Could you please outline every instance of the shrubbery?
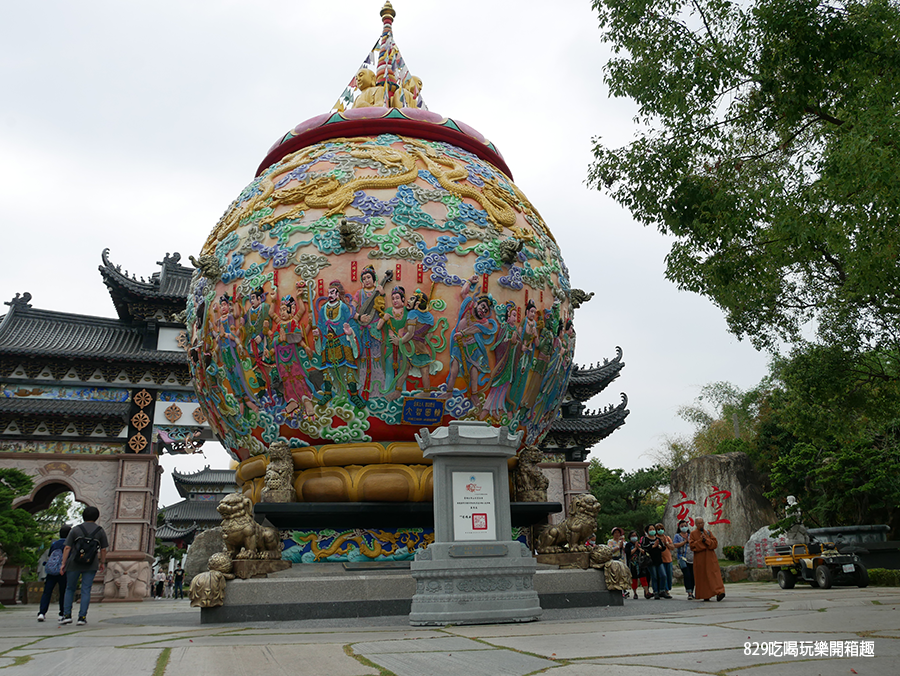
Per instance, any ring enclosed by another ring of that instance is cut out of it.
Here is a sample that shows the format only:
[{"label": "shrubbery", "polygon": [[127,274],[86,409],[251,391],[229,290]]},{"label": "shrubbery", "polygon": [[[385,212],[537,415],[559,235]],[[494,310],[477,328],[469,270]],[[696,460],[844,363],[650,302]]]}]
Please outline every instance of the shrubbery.
[{"label": "shrubbery", "polygon": [[734,561],[743,562],[744,560],[744,548],[740,546],[725,546],[723,549],[723,554],[726,559]]},{"label": "shrubbery", "polygon": [[870,585],[881,586],[900,586],[900,570],[883,569],[879,568],[868,569]]}]

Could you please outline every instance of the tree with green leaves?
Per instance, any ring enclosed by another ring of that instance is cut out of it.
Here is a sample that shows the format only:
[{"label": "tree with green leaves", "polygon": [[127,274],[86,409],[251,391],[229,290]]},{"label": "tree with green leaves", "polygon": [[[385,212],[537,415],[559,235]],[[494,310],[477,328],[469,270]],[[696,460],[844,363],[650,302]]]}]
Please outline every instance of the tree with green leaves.
[{"label": "tree with green leaves", "polygon": [[598,459],[591,459],[589,465],[589,478],[591,490],[600,503],[601,510],[597,518],[598,524],[597,535],[598,541],[607,537],[614,526],[625,528],[625,533],[632,529],[639,530],[648,523],[655,523],[661,519],[667,497],[660,492],[661,487],[668,483],[669,472],[658,466],[643,468],[627,473],[620,469],[608,470]]},{"label": "tree with green leaves", "polygon": [[[682,289],[704,294],[724,310],[730,331],[761,348],[775,349],[780,341],[802,345],[803,331],[812,321],[823,345],[838,345],[858,354],[874,349],[892,356],[893,364],[883,372],[896,379],[900,340],[900,129],[900,4],[892,0],[647,0],[594,0],[604,40],[615,53],[603,71],[612,96],[631,98],[637,105],[638,136],[623,148],[609,148],[596,138],[588,183],[605,190],[640,222],[674,238],[666,263],[666,276]],[[881,369],[884,365],[862,358],[856,368]]]},{"label": "tree with green leaves", "polygon": [[6,554],[8,565],[33,565],[39,559],[35,549],[40,545],[38,525],[31,514],[21,509],[16,509],[11,505],[16,498],[28,494],[34,486],[32,478],[19,470],[10,468],[0,468],[0,548]]}]

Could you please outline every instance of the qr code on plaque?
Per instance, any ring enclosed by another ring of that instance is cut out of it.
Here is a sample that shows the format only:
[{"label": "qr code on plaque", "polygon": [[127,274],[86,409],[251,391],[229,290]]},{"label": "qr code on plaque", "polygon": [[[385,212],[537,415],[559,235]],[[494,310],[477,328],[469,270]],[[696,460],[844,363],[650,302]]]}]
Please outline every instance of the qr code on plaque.
[{"label": "qr code on plaque", "polygon": [[487,530],[487,514],[483,513],[472,513],[472,526],[473,530]]}]

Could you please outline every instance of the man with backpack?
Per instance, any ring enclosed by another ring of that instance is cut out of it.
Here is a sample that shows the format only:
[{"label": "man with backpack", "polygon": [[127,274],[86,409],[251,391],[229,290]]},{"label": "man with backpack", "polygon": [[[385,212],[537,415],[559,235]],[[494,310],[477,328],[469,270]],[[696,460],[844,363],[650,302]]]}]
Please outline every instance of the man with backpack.
[{"label": "man with backpack", "polygon": [[83,511],[83,523],[76,526],[69,532],[65,542],[62,571],[67,577],[67,583],[64,607],[64,616],[60,624],[68,624],[72,622],[71,612],[79,576],[81,578],[81,595],[80,610],[76,624],[80,626],[87,624],[86,617],[90,602],[91,587],[97,573],[105,569],[108,541],[105,530],[95,523],[99,517],[99,511],[96,507],[88,506]]},{"label": "man with backpack", "polygon": [[65,540],[71,530],[71,525],[63,524],[59,532],[60,538],[56,540],[50,545],[47,558],[44,564],[45,584],[39,607],[38,622],[43,622],[48,611],[54,588],[58,587],[59,593],[59,619],[60,623],[64,618],[65,578],[61,571],[64,557]]}]

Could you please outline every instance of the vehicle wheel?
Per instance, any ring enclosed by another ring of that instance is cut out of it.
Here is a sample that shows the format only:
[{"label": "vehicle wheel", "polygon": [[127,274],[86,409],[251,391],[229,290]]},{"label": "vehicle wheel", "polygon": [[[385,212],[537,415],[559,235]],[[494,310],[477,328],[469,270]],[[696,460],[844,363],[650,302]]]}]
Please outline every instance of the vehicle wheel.
[{"label": "vehicle wheel", "polygon": [[832,585],[832,571],[825,565],[819,565],[815,571],[815,579],[821,589],[829,589]]},{"label": "vehicle wheel", "polygon": [[863,588],[867,587],[869,583],[869,577],[868,572],[865,566],[860,563],[856,564],[857,569],[856,573],[857,585],[858,587]]},{"label": "vehicle wheel", "polygon": [[796,582],[796,576],[788,570],[780,570],[777,575],[777,580],[781,589],[794,589]]}]

